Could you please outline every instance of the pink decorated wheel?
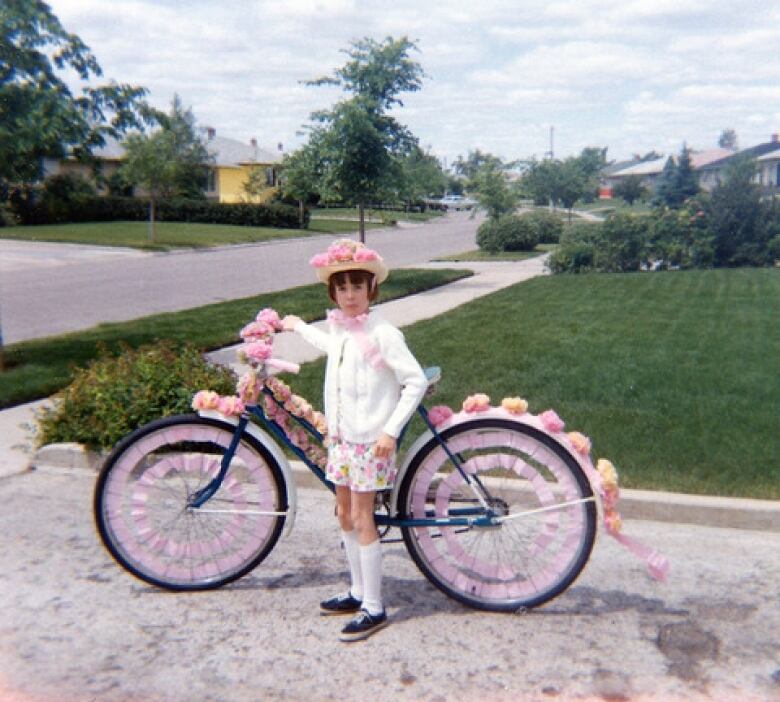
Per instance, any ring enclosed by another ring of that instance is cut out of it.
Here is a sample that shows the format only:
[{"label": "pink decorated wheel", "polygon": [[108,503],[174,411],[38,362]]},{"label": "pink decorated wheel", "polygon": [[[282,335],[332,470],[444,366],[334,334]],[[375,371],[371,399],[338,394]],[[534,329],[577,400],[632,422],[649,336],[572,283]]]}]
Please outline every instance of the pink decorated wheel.
[{"label": "pink decorated wheel", "polygon": [[[455,454],[465,471],[483,493],[488,510],[495,518],[491,526],[409,527],[402,530],[408,551],[424,575],[443,592],[468,606],[491,611],[514,611],[537,606],[562,593],[575,579],[588,560],[595,539],[597,509],[588,480],[574,458],[549,436],[518,421],[487,418],[456,425],[442,433],[451,453]],[[400,516],[414,518],[479,518],[486,513],[484,505],[454,466],[440,444],[434,438],[417,453],[404,476],[399,491],[398,506]]]},{"label": "pink decorated wheel", "polygon": [[248,436],[244,437],[234,455],[225,479],[214,496],[197,509],[188,505],[191,496],[210,482],[219,472],[222,458],[233,436],[232,428],[213,420],[187,415],[158,420],[139,429],[120,443],[106,461],[96,484],[94,509],[98,530],[104,543],[116,560],[130,572],[149,583],[173,590],[194,590],[215,588],[241,577],[259,564],[271,550],[280,536],[288,506],[281,469],[267,450]]}]

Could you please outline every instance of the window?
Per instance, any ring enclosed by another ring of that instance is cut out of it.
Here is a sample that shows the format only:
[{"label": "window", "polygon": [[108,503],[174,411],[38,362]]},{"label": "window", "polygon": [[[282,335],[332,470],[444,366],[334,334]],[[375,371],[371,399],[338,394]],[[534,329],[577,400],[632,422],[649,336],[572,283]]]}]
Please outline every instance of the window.
[{"label": "window", "polygon": [[206,193],[216,192],[217,188],[217,178],[216,169],[210,168],[207,171]]},{"label": "window", "polygon": [[276,184],[276,175],[273,168],[270,167],[266,169],[266,184],[270,187],[274,187]]}]

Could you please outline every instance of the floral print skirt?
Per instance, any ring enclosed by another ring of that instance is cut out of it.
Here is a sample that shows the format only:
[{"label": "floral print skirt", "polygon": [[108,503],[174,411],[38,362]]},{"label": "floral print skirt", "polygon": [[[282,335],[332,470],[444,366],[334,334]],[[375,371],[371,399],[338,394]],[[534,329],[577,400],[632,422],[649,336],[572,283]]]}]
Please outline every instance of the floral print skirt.
[{"label": "floral print skirt", "polygon": [[391,454],[388,458],[375,458],[373,454],[373,443],[353,443],[341,440],[336,440],[329,446],[326,476],[328,480],[338,486],[347,486],[354,492],[366,492],[386,489],[392,486],[396,476],[395,454]]}]

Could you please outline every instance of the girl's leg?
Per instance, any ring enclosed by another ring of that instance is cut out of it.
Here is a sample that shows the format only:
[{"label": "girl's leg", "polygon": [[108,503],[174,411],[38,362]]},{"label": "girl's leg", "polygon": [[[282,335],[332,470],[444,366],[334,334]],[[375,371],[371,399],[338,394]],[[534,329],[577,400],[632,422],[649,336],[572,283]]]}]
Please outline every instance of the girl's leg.
[{"label": "girl's leg", "polygon": [[375,492],[352,492],[352,499],[351,512],[359,545],[360,564],[363,580],[363,607],[373,616],[381,615],[384,611],[381,589],[382,579],[381,560],[381,548],[374,518]]},{"label": "girl's leg", "polygon": [[358,535],[352,518],[351,501],[351,489],[346,486],[336,486],[337,514],[342,532],[342,539],[349,568],[351,580],[350,595],[356,600],[363,601],[363,584]]}]

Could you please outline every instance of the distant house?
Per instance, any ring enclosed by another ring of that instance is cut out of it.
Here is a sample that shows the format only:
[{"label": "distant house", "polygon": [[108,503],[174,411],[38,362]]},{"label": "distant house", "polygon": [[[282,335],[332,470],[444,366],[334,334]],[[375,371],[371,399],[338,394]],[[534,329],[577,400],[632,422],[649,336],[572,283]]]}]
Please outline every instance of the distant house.
[{"label": "distant house", "polygon": [[780,165],[780,135],[772,134],[770,141],[736,152],[730,152],[727,156],[710,162],[700,169],[700,184],[704,190],[710,191],[715,187],[723,182],[729,165],[738,157],[752,158],[756,160],[759,168],[756,178],[757,182],[763,186],[768,194],[780,194],[778,165]]},{"label": "distant house", "polygon": [[[618,182],[630,176],[637,176],[641,178],[643,185],[651,191],[655,191],[664,168],[669,157],[663,156],[657,159],[631,163],[625,167],[613,170],[608,174],[602,173],[605,188],[608,188],[610,192]],[[708,165],[734,155],[733,151],[722,149],[713,149],[702,151],[690,151],[692,169],[699,175],[700,184],[704,189],[708,189],[702,181]]]},{"label": "distant house", "polygon": [[[204,144],[212,158],[208,166],[208,175],[204,193],[207,198],[226,203],[247,202],[262,203],[272,198],[278,191],[280,166],[282,159],[282,144],[274,151],[258,146],[257,139],[252,139],[248,144],[234,139],[216,136],[216,129],[206,128]],[[124,147],[116,140],[108,140],[105,146],[94,149],[93,154],[101,177],[97,185],[99,192],[107,192],[106,182],[118,170],[125,155]],[[44,178],[59,174],[74,173],[96,182],[92,165],[71,158],[60,160],[44,159],[43,166]],[[256,181],[259,185],[254,195],[248,195],[244,188],[253,172],[257,172]],[[143,195],[143,190],[136,188],[136,194]]]},{"label": "distant house", "polygon": [[[216,136],[216,129],[207,128],[205,146],[214,159],[210,165],[206,193],[208,198],[227,203],[250,201],[257,203],[265,202],[278,192],[279,170],[282,159],[282,144],[278,145],[277,150],[273,151],[259,146],[256,139],[252,139],[249,144],[233,139]],[[253,172],[258,174],[262,189],[252,197],[248,196],[244,188]]]}]

